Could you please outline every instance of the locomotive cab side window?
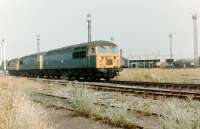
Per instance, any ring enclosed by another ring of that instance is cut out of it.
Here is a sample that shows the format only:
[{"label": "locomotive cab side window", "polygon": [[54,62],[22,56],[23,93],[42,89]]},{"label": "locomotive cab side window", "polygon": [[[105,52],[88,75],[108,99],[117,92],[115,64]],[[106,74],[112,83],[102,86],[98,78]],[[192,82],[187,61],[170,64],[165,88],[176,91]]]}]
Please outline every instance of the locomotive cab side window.
[{"label": "locomotive cab side window", "polygon": [[86,51],[82,51],[78,53],[80,54],[80,58],[86,58]]},{"label": "locomotive cab side window", "polygon": [[73,59],[77,59],[86,58],[86,51],[79,51],[77,52],[73,52],[73,53],[72,56],[73,54]]},{"label": "locomotive cab side window", "polygon": [[21,65],[23,65],[23,60],[20,60],[19,63]]},{"label": "locomotive cab side window", "polygon": [[91,48],[91,54],[95,54],[95,48],[93,48],[95,47]]},{"label": "locomotive cab side window", "polygon": [[83,47],[77,47],[73,49],[72,58],[75,59],[79,59],[86,58],[86,53],[87,55],[86,48],[88,47],[85,46],[81,46]]},{"label": "locomotive cab side window", "polygon": [[79,58],[79,52],[73,52],[73,59],[75,59]]}]

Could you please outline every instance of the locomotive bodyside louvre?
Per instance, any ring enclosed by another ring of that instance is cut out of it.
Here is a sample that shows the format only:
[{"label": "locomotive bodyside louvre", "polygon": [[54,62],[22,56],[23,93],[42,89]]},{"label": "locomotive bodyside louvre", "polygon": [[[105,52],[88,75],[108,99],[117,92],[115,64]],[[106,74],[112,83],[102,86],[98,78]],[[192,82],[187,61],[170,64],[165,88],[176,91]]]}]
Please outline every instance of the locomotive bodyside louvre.
[{"label": "locomotive bodyside louvre", "polygon": [[37,68],[37,55],[33,55],[29,56],[23,57],[19,59],[19,69],[22,70],[36,70]]},{"label": "locomotive bodyside louvre", "polygon": [[16,70],[19,71],[19,60],[17,60],[16,63]]},{"label": "locomotive bodyside louvre", "polygon": [[[75,48],[66,48],[68,49],[59,50],[52,52],[46,53],[44,56],[44,69],[74,69],[83,68],[87,68],[87,61],[86,54],[86,50],[84,51],[78,51],[73,49]],[[81,55],[81,53],[85,54],[86,55]]]}]

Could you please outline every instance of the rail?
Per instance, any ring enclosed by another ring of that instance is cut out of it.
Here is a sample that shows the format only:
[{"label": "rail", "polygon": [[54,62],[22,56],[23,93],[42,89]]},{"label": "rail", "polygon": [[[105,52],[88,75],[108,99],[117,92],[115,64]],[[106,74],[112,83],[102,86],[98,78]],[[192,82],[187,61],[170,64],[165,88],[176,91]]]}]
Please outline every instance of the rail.
[{"label": "rail", "polygon": [[[189,98],[193,100],[199,100],[200,102],[200,92],[198,91],[192,91],[184,89],[169,89],[165,87],[166,88],[159,88],[163,86],[155,87],[153,87],[152,82],[151,87],[150,87],[150,83],[144,83],[149,85],[149,86],[143,86],[145,85],[139,86],[134,86],[133,83],[129,82],[121,84],[123,83],[119,82],[121,83],[115,82],[108,83],[102,82],[75,82],[63,80],[59,80],[43,79],[30,79],[32,80],[36,80],[43,81],[51,83],[57,83],[61,85],[66,85],[69,83],[81,85],[85,86],[92,89],[105,91],[114,92],[119,92],[125,94],[132,94],[142,96],[146,98],[151,97],[152,97],[155,99],[156,99],[162,96],[163,97],[171,97],[183,99],[187,99]],[[178,84],[172,84],[172,85],[176,86],[174,85],[178,86]],[[170,84],[171,83],[167,83],[168,87]],[[182,85],[181,83],[179,87],[183,86]],[[162,83],[160,83],[161,85],[165,85]],[[159,83],[156,83],[158,85],[160,84]],[[141,84],[143,83],[144,85],[143,81]],[[197,86],[199,85],[194,85]],[[137,84],[139,84],[138,82]],[[185,85],[184,83],[183,85]]]}]

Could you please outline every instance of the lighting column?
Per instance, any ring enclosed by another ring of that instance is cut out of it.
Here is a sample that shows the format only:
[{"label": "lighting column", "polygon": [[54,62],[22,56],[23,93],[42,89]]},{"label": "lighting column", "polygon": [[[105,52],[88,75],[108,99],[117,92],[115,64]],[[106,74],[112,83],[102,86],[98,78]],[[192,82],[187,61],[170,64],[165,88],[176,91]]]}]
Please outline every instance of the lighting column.
[{"label": "lighting column", "polygon": [[88,28],[88,66],[90,70],[90,64],[91,66],[90,61],[91,47],[90,49],[91,45],[91,14],[87,14],[87,18]]}]

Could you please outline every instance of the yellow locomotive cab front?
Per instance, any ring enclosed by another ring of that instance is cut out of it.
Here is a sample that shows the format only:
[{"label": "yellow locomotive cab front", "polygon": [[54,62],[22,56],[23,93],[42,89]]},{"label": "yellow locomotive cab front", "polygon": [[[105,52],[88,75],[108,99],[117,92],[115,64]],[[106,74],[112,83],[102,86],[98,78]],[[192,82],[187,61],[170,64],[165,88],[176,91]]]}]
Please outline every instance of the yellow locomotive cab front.
[{"label": "yellow locomotive cab front", "polygon": [[120,68],[120,64],[121,66],[120,62],[121,62],[119,51],[117,47],[109,46],[101,46],[97,47],[96,63],[96,67],[99,68],[105,68],[103,69],[107,68],[109,69],[113,68],[111,69],[116,68]]}]

